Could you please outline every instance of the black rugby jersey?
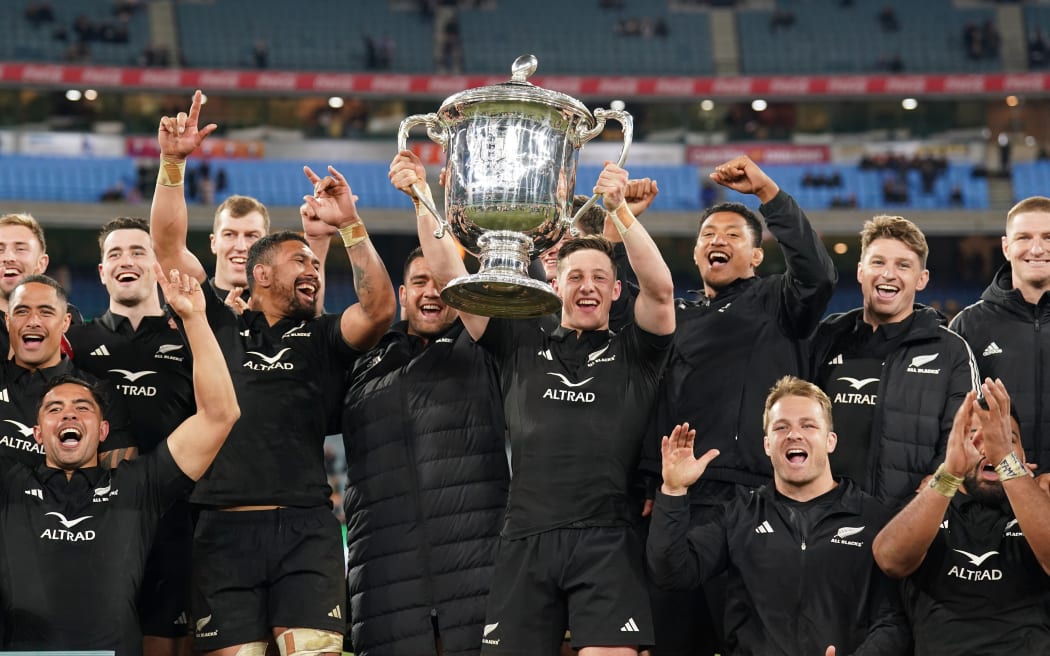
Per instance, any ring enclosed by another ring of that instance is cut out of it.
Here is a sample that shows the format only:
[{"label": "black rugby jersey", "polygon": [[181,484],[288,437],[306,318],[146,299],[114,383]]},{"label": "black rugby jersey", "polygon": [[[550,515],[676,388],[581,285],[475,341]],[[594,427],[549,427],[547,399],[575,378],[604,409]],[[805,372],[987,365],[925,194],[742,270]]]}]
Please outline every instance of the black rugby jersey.
[{"label": "black rugby jersey", "polygon": [[904,603],[913,623],[916,654],[942,655],[971,654],[1050,654],[1050,617],[1046,609],[1050,599],[1050,581],[1032,551],[1008,505],[990,507],[961,492],[952,499],[940,528],[918,569],[902,582]]},{"label": "black rugby jersey", "polygon": [[75,364],[81,369],[109,382],[125,399],[130,416],[132,433],[139,441],[140,452],[150,452],[195,410],[190,351],[178,329],[167,315],[143,317],[136,331],[127,317],[107,311],[103,315],[80,326],[71,327],[66,335],[73,348]]},{"label": "black rugby jersey", "polygon": [[63,357],[58,365],[30,371],[19,366],[12,360],[0,361],[0,456],[10,457],[32,467],[44,463],[44,446],[35,442],[32,429],[37,423],[37,413],[47,385],[53,378],[64,375],[72,375],[100,385],[105,397],[104,417],[109,423],[110,429],[108,438],[98,446],[100,454],[117,449],[136,447],[137,443],[131,430],[128,409],[123,398],[111,385],[88,372],[78,368],[72,360]]},{"label": "black rugby jersey", "polygon": [[282,320],[270,327],[263,313],[249,310],[238,316],[214,294],[205,294],[209,322],[227,360],[242,413],[211,467],[197,484],[190,501],[216,507],[243,505],[277,505],[307,507],[331,505],[322,445],[329,427],[338,415],[346,385],[346,372],[360,353],[344,342],[340,328],[341,315],[329,314],[303,321]]},{"label": "black rugby jersey", "polygon": [[176,498],[186,495],[193,482],[178,469],[165,442],[153,453],[110,470],[94,468],[77,469],[68,481],[64,471],[40,465],[31,467],[0,457],[0,530],[5,538],[0,543],[0,583],[7,650],[115,650],[119,656],[142,653],[142,640],[135,606],[146,557],[159,517]]},{"label": "black rugby jersey", "polygon": [[543,320],[491,320],[479,343],[492,352],[499,364],[507,425],[511,441],[513,474],[503,536],[514,539],[569,525],[591,526],[626,524],[633,520],[627,488],[639,461],[641,444],[673,335],[656,336],[628,323],[620,334],[609,331],[584,331],[578,338],[576,331],[560,326],[547,333]]}]

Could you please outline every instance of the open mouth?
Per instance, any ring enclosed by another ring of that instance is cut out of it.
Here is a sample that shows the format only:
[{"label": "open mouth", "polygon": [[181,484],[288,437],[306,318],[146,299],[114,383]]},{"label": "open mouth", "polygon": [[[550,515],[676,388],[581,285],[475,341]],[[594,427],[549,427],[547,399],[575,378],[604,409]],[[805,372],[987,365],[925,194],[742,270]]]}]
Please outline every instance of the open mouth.
[{"label": "open mouth", "polygon": [[233,264],[239,266],[245,266],[247,261],[247,257],[235,256],[228,259]]},{"label": "open mouth", "polygon": [[597,308],[599,305],[599,301],[596,299],[582,299],[576,302],[577,307],[588,310]]},{"label": "open mouth", "polygon": [[21,335],[21,340],[23,344],[29,347],[36,347],[43,343],[45,338],[44,334],[32,333],[25,333]]},{"label": "open mouth", "polygon": [[2,275],[4,279],[12,279],[20,277],[22,273],[20,269],[8,267],[3,269]]},{"label": "open mouth", "polygon": [[137,273],[128,271],[129,272],[123,272],[119,274],[115,277],[118,283],[132,283],[138,280],[140,276]]},{"label": "open mouth", "polygon": [[989,481],[998,481],[999,477],[993,464],[985,463],[980,469],[981,479]]},{"label": "open mouth", "polygon": [[442,305],[435,303],[429,302],[421,305],[420,308],[421,313],[425,316],[438,316],[444,309]]},{"label": "open mouth", "polygon": [[791,448],[793,449],[788,449],[785,455],[788,462],[794,465],[800,465],[805,463],[808,458],[808,454],[803,449],[797,448]]},{"label": "open mouth", "polygon": [[296,292],[310,300],[315,299],[318,292],[319,285],[317,283],[308,281],[302,281],[297,283],[296,288]]},{"label": "open mouth", "polygon": [[889,300],[895,297],[899,292],[901,288],[891,285],[881,284],[875,286],[876,296],[885,300]]},{"label": "open mouth", "polygon": [[713,251],[708,254],[709,265],[718,266],[727,264],[730,260],[730,256],[726,253],[719,251]]},{"label": "open mouth", "polygon": [[65,427],[59,433],[59,438],[60,444],[64,447],[73,447],[77,446],[82,438],[82,435],[79,429],[75,427]]}]

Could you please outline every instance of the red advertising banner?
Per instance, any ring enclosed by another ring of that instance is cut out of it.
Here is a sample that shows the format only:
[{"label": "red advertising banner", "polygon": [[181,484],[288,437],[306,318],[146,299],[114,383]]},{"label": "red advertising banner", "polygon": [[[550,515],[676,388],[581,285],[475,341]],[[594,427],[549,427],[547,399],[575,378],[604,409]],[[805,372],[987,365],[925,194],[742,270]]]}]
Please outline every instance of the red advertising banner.
[{"label": "red advertising banner", "polygon": [[[260,141],[243,141],[211,136],[201,146],[198,155],[205,157],[248,159],[258,159],[263,157],[265,153],[265,144]],[[156,138],[152,137],[131,136],[126,138],[125,143],[126,150],[125,154],[129,156],[154,158],[159,157],[160,153]]]},{"label": "red advertising banner", "polygon": [[[755,76],[751,77],[649,77],[537,76],[530,79],[534,84],[576,96],[679,98],[770,98],[894,96],[997,96],[1007,94],[1050,94],[1050,73],[998,73],[990,74]],[[76,87],[80,88],[159,89],[182,92],[200,88],[208,92],[267,92],[285,95],[330,95],[351,94],[400,97],[443,97],[465,89],[506,82],[506,75],[417,75],[185,69],[133,68],[29,63],[0,63],[0,84],[12,86]]]},{"label": "red advertising banner", "polygon": [[770,144],[741,143],[743,144],[723,144],[715,146],[688,146],[686,150],[686,163],[693,165],[714,167],[742,154],[746,155],[756,162],[762,164],[811,164],[826,163],[831,161],[830,147],[819,145]]}]

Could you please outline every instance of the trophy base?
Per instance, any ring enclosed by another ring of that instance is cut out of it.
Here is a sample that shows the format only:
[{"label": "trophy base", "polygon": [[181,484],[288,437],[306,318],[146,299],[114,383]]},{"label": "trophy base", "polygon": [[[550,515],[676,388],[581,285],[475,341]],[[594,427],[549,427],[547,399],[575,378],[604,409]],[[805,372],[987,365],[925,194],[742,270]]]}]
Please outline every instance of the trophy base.
[{"label": "trophy base", "polygon": [[492,272],[480,272],[476,274],[462,276],[449,282],[441,292],[441,298],[447,305],[466,313],[494,318],[530,318],[548,315],[560,311],[562,301],[548,284],[524,276],[510,276],[504,273]]}]

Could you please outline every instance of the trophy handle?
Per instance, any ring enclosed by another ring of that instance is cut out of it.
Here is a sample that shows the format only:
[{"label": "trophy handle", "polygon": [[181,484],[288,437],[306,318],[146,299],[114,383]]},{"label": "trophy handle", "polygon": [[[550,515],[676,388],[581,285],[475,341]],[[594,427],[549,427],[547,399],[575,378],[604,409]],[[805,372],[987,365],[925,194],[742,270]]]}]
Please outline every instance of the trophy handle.
[{"label": "trophy handle", "polygon": [[[439,129],[437,113],[411,115],[404,119],[399,126],[398,139],[398,148],[399,152],[407,149],[408,134],[413,126],[426,124],[428,137],[444,149],[447,145],[447,138],[444,132]],[[412,186],[411,190],[416,199],[432,214],[438,223],[438,227],[433,234],[439,239],[443,237],[448,229],[448,224],[435,205],[431,197],[424,193],[420,185],[416,184]]]},{"label": "trophy handle", "polygon": [[[608,110],[600,108],[593,111],[597,123],[593,128],[579,132],[577,136],[580,146],[592,139],[603,131],[607,120],[612,119],[621,124],[624,142],[616,165],[622,167],[626,160],[628,153],[633,141],[633,118],[631,114],[620,110]],[[575,225],[576,219],[597,202],[601,194],[594,194],[571,218],[566,217],[564,226],[572,236],[576,236],[579,232]]]}]

